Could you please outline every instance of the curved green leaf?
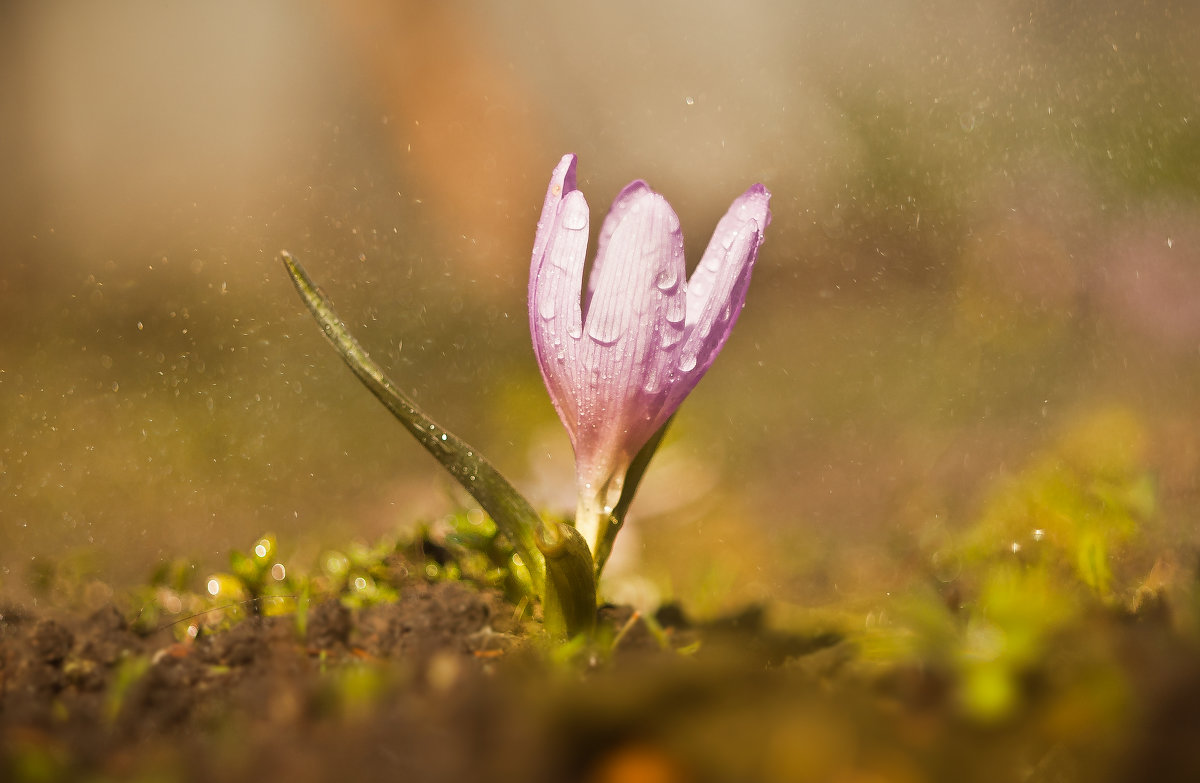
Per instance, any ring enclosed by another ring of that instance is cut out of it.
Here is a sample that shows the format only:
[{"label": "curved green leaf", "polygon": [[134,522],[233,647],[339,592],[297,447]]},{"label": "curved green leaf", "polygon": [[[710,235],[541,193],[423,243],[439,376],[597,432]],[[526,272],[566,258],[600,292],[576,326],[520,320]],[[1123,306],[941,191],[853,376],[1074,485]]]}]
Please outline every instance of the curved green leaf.
[{"label": "curved green leaf", "polygon": [[[326,336],[358,378],[447,471],[468,491],[511,541],[529,571],[535,592],[545,593],[545,561],[534,535],[543,525],[541,518],[528,502],[495,467],[472,446],[436,423],[390,380],[379,365],[362,349],[339,318],[328,300],[293,257],[284,250],[281,258],[299,293]],[[592,590],[594,610],[594,585]]]}]

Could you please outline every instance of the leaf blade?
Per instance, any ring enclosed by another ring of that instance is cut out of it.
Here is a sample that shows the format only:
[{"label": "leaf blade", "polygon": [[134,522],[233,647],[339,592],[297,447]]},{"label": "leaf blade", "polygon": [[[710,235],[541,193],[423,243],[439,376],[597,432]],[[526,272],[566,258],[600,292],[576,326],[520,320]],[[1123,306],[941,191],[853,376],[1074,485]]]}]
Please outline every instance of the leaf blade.
[{"label": "leaf blade", "polygon": [[511,484],[478,450],[435,422],[408,395],[404,394],[358,343],[337,315],[329,301],[290,253],[282,251],[281,258],[289,275],[310,312],[321,326],[324,334],[356,376],[372,393],[483,508],[510,539],[530,573],[535,591],[541,596],[545,590],[545,559],[538,546],[536,535],[544,523],[529,503]]}]

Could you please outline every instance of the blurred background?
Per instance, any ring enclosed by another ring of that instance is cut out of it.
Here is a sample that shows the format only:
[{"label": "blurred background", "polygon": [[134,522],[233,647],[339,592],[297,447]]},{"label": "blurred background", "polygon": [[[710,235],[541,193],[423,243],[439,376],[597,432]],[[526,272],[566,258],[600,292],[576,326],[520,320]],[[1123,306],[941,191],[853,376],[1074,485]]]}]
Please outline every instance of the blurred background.
[{"label": "blurred background", "polygon": [[773,216],[743,315],[723,355],[683,408],[635,506],[611,568],[610,594],[636,602],[678,598],[702,614],[765,598],[806,606],[874,600],[929,572],[1005,481],[1068,441],[1100,463],[1143,466],[1154,478],[1156,507],[1146,533],[1164,549],[1194,546],[1200,462],[1200,59],[1194,55],[1200,8],[1192,2],[1121,0],[615,2],[587,9],[564,3],[384,2],[119,2],[5,3],[0,9],[0,594],[9,600],[79,600],[98,604],[177,556],[196,559],[197,578],[271,530],[284,557],[303,565],[334,542],[374,538],[461,507],[467,499],[343,367],[299,301],[276,256],[290,249],[328,293],[360,341],[436,419],[480,448],[544,510],[574,508],[571,450],[542,386],[529,343],[525,300],[530,248],[550,171],[563,153],[576,151],[595,230],[612,197],[630,179],[646,178],[679,212],[692,264],[732,198],[759,180],[773,190]]}]

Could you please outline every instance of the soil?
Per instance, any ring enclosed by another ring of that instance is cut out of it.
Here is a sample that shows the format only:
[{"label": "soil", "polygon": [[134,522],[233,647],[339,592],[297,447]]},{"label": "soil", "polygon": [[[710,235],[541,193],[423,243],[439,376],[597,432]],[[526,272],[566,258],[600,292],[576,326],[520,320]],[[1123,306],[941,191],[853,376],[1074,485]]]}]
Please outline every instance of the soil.
[{"label": "soil", "polygon": [[[679,781],[1067,781],[1200,780],[1200,657],[1177,641],[1165,624],[1100,617],[1104,638],[1123,650],[1138,693],[1125,724],[1090,724],[1089,714],[1045,705],[1001,725],[980,725],[957,711],[946,678],[933,667],[870,665],[851,644],[832,634],[789,635],[770,628],[757,608],[696,628],[676,606],[659,611],[655,627],[639,621],[628,608],[607,607],[600,614],[606,644],[590,648],[550,645],[496,592],[457,582],[412,580],[394,602],[352,611],[333,599],[310,608],[302,630],[295,616],[252,616],[224,630],[177,642],[170,628],[137,634],[128,616],[111,606],[78,618],[9,608],[0,616],[0,778],[11,781],[334,781],[574,781],[664,783]],[[659,627],[670,644],[663,650],[651,628]],[[1034,694],[1048,685],[1030,682]]]}]

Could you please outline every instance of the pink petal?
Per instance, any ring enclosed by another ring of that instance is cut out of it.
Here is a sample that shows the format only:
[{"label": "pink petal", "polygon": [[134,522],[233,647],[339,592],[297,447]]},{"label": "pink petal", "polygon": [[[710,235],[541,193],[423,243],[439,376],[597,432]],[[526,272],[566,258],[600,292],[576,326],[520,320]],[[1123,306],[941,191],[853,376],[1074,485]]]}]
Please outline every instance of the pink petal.
[{"label": "pink petal", "polygon": [[528,302],[530,326],[534,349],[543,378],[553,403],[574,444],[577,426],[577,399],[579,342],[582,331],[580,292],[587,247],[589,216],[586,200],[579,190],[571,190],[561,197],[554,189],[567,180],[558,178],[560,172],[568,174],[573,182],[574,161],[572,157],[568,168],[561,164],[555,173],[539,227],[531,270]]},{"label": "pink petal", "polygon": [[[652,192],[648,185],[642,180],[635,180],[627,185],[616,197],[610,209],[605,218],[598,236],[596,257],[598,261],[604,257],[611,237],[616,228],[638,198]],[[589,277],[587,289],[584,301],[584,313],[589,308],[598,279],[595,265]]]},{"label": "pink petal", "polygon": [[701,259],[688,282],[687,313],[687,325],[694,324],[704,302],[709,296],[718,274],[726,262],[727,252],[734,240],[749,220],[754,220],[758,225],[760,237],[771,221],[771,213],[768,206],[771,194],[762,184],[755,184],[737,198],[719,222]]},{"label": "pink petal", "polygon": [[[543,254],[550,235],[553,221],[558,212],[559,203],[566,194],[576,190],[576,171],[577,159],[575,155],[569,154],[563,157],[553,171],[540,217],[538,221],[533,252],[533,262],[535,266]],[[531,276],[531,287],[533,281]]]},{"label": "pink petal", "polygon": [[761,240],[757,224],[751,220],[735,238],[727,253],[727,259],[715,280],[709,296],[695,315],[695,322],[688,327],[679,358],[679,370],[692,380],[683,393],[690,389],[708,369],[727,340],[743,306],[758,246]]},{"label": "pink petal", "polygon": [[702,261],[689,280],[685,335],[674,370],[678,371],[666,406],[673,411],[705,374],[728,339],[744,305],[752,271],[763,236],[762,229],[770,222],[769,193],[762,185],[754,185],[736,200],[719,224]]},{"label": "pink petal", "polygon": [[621,464],[622,469],[671,412],[663,410],[668,394],[667,381],[671,365],[675,362],[682,337],[685,297],[683,241],[677,216],[663,197],[643,187],[626,199],[611,226],[603,256],[597,258],[592,275],[594,294],[584,325],[585,335],[580,354],[579,425],[576,450],[581,472],[593,468],[599,471]]}]

